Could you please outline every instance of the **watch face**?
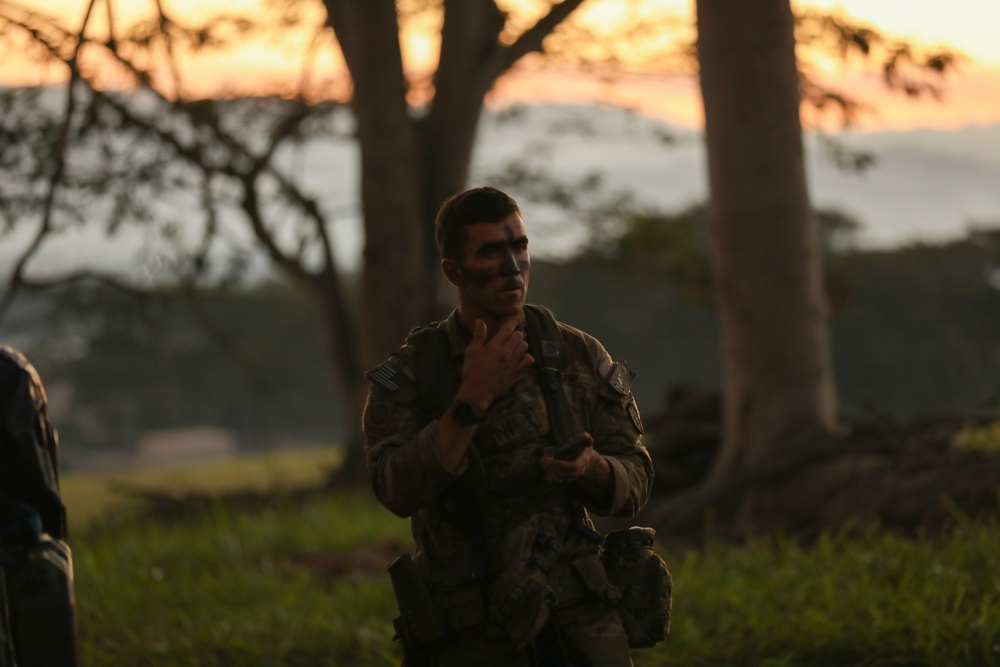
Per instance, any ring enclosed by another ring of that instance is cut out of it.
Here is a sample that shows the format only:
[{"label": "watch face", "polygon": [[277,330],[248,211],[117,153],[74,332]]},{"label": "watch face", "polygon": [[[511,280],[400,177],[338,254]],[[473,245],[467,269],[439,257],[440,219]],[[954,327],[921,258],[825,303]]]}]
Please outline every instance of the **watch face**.
[{"label": "watch face", "polygon": [[454,420],[461,424],[469,425],[482,423],[485,419],[485,415],[479,413],[468,403],[456,400],[452,404],[452,412]]}]

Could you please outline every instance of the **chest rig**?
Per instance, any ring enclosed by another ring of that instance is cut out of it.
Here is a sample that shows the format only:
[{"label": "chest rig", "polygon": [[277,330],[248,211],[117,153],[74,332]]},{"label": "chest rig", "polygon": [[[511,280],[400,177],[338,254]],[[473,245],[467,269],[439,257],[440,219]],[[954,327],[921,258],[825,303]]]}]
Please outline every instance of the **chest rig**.
[{"label": "chest rig", "polygon": [[[492,504],[520,499],[537,502],[536,494],[554,491],[545,482],[540,468],[506,481],[500,489],[495,489],[475,437],[467,452],[468,466],[466,472],[455,480],[437,497],[434,509],[475,540],[481,540],[488,531],[487,509]],[[547,308],[537,305],[525,305],[526,336],[535,366],[550,425],[549,438],[557,445],[569,439],[572,419],[560,376],[567,363],[564,340],[555,317]],[[462,382],[457,368],[451,359],[452,346],[444,327],[437,323],[411,332],[408,343],[415,348],[416,379],[420,395],[417,407],[426,423],[438,418],[447,408]],[[550,498],[549,502],[567,502],[563,499]],[[582,512],[582,506],[575,511]]]}]

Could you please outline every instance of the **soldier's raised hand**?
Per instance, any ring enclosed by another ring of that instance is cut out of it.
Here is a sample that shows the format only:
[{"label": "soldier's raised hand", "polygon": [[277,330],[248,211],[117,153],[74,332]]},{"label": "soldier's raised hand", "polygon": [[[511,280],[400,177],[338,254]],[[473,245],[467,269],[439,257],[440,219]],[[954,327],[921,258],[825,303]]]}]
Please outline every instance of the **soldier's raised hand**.
[{"label": "soldier's raised hand", "polygon": [[496,333],[489,339],[486,325],[482,320],[476,319],[472,339],[465,353],[462,385],[458,395],[464,400],[485,411],[489,404],[514,384],[525,368],[529,367],[535,360],[528,352],[528,344],[521,327],[524,322],[524,314],[506,319]]}]

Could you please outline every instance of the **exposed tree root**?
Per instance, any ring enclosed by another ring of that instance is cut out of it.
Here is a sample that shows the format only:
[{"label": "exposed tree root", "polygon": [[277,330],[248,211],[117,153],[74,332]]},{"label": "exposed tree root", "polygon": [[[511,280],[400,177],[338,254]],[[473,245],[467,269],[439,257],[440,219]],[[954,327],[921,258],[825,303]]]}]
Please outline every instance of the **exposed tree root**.
[{"label": "exposed tree root", "polygon": [[966,518],[1000,511],[1000,454],[977,451],[958,446],[958,435],[966,428],[999,420],[997,413],[961,417],[943,416],[900,424],[874,412],[844,419],[843,432],[804,439],[792,449],[797,453],[754,470],[740,471],[717,479],[708,474],[720,443],[721,415],[719,396],[681,387],[670,394],[665,410],[648,424],[647,435],[657,474],[651,502],[639,520],[655,527],[664,538],[696,543],[709,536],[739,539],[757,535],[778,533],[810,536],[828,528],[880,526],[908,534],[935,533]]}]

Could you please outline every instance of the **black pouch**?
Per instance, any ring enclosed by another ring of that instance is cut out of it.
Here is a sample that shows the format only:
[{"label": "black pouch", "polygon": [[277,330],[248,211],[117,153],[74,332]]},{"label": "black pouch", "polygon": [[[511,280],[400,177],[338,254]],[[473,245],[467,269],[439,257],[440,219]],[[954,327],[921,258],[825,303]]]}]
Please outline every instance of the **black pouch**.
[{"label": "black pouch", "polygon": [[396,559],[388,568],[389,573],[400,610],[400,615],[392,620],[396,634],[392,640],[401,642],[403,650],[405,667],[430,667],[430,654],[428,647],[444,637],[446,633],[444,620],[436,608],[430,593],[417,571],[410,554],[406,554]]},{"label": "black pouch", "polygon": [[14,648],[15,664],[21,667],[73,667],[77,665],[72,559],[69,547],[62,540],[55,540],[44,534],[38,544],[30,550],[24,563],[4,571],[8,607],[10,614],[10,633]]},{"label": "black pouch", "polygon": [[388,569],[400,611],[400,616],[393,620],[399,640],[405,645],[428,645],[443,639],[447,633],[446,622],[437,608],[427,587],[417,570],[410,554],[405,554],[395,560]]},{"label": "black pouch", "polygon": [[671,607],[672,579],[664,560],[653,551],[655,530],[647,527],[633,527],[625,530],[611,531],[606,537],[602,549],[601,558],[609,583],[622,593],[618,606],[622,616],[623,625],[631,648],[648,648],[664,640],[668,636]]}]

